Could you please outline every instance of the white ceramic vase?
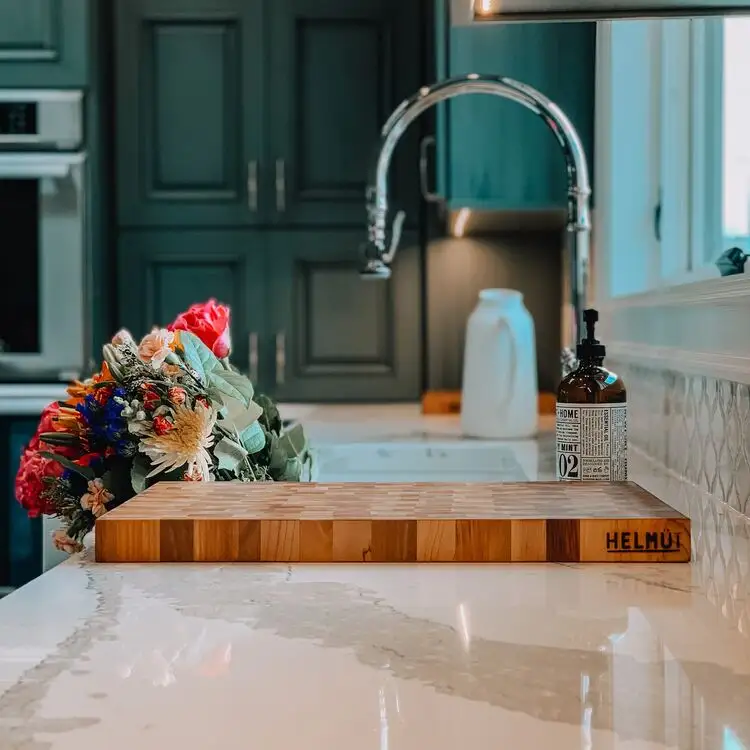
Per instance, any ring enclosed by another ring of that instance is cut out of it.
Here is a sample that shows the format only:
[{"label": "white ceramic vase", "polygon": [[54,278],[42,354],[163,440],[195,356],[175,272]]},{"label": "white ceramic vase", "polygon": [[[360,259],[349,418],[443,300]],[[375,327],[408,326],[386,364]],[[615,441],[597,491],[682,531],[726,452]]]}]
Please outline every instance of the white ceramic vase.
[{"label": "white ceramic vase", "polygon": [[489,439],[516,439],[531,438],[536,434],[538,425],[538,393],[534,321],[523,303],[523,295],[516,290],[502,289],[486,289],[479,292],[479,301],[468,320],[465,345],[461,410],[461,429],[465,436]]}]

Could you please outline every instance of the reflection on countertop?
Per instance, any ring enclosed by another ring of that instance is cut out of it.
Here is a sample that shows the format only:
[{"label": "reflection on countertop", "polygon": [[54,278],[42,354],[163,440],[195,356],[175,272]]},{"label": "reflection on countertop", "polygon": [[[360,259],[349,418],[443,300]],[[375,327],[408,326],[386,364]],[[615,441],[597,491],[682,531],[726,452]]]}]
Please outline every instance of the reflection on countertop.
[{"label": "reflection on countertop", "polygon": [[462,437],[458,416],[424,416],[417,405],[398,405],[318,406],[282,405],[282,415],[302,421],[314,450],[314,478],[319,481],[337,482],[464,481],[495,481],[502,482],[554,480],[554,417],[540,417],[538,437],[531,440],[479,440]]},{"label": "reflection on countertop", "polygon": [[[750,623],[748,519],[670,476],[659,474],[643,457],[633,455],[633,477],[693,519],[695,562],[691,565],[210,565],[97,565],[85,556],[65,563],[0,602],[0,747],[4,750],[161,750],[165,747],[284,750],[303,742],[311,750],[378,748],[382,750],[537,749],[739,750],[750,747]],[[341,444],[369,443],[375,450],[392,434],[400,446],[410,443],[402,431],[420,421],[413,407],[403,407],[404,424],[371,425],[378,419],[353,407],[342,407]],[[335,426],[312,413],[299,415],[320,447],[335,446]],[[421,429],[429,436],[410,440],[429,444],[438,428],[429,417]],[[440,433],[438,443],[460,438]]]}]

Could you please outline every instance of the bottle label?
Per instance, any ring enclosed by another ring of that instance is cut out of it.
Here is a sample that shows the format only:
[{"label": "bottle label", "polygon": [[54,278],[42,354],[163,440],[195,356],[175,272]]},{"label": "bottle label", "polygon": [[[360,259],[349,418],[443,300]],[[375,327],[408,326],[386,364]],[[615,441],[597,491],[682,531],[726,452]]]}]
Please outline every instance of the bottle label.
[{"label": "bottle label", "polygon": [[569,481],[627,481],[627,404],[603,404],[589,405],[558,403],[556,410],[556,453],[557,479]]}]

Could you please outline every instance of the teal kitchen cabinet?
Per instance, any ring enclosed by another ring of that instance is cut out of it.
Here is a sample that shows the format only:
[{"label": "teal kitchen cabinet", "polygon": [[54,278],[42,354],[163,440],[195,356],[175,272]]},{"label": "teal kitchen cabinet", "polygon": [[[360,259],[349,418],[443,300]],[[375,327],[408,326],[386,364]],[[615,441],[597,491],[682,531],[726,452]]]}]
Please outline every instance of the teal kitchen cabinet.
[{"label": "teal kitchen cabinet", "polygon": [[421,329],[420,316],[419,249],[415,232],[404,235],[390,282],[363,281],[359,276],[358,247],[362,240],[361,230],[222,230],[189,228],[184,230],[154,229],[122,231],[119,244],[120,323],[139,337],[155,324],[166,325],[192,303],[214,297],[232,307],[232,362],[251,377],[258,388],[286,401],[367,401],[414,400],[420,396]]},{"label": "teal kitchen cabinet", "polygon": [[[268,4],[271,29],[269,55],[270,150],[268,154],[274,174],[274,223],[284,225],[361,226],[366,219],[363,205],[367,178],[382,126],[396,106],[420,87],[420,4],[413,0],[277,0]],[[391,178],[393,204],[406,210],[408,219],[416,221],[419,196],[416,127],[406,134],[394,155]]]},{"label": "teal kitchen cabinet", "polygon": [[[118,183],[118,223],[122,226],[363,226],[366,220],[364,198],[368,172],[380,129],[396,105],[420,86],[419,1],[390,0],[117,0],[115,19],[116,71],[116,148]],[[395,204],[416,221],[419,198],[416,133],[408,133],[396,152],[392,177]]]},{"label": "teal kitchen cabinet", "polygon": [[252,230],[154,229],[121,231],[118,245],[119,322],[138,338],[155,325],[166,326],[180,313],[193,304],[213,297],[231,307],[232,363],[256,379],[258,342],[266,327],[264,291],[264,277],[265,239],[263,233]]},{"label": "teal kitchen cabinet", "polygon": [[320,402],[417,400],[421,392],[421,339],[419,250],[415,233],[405,233],[395,262],[392,278],[387,281],[364,281],[359,277],[356,248],[362,239],[360,230],[321,230],[316,232],[278,231],[269,234],[269,305],[274,354],[269,363],[272,369],[270,390],[278,399]]},{"label": "teal kitchen cabinet", "polygon": [[82,87],[88,82],[90,0],[0,0],[0,86],[37,88]]},{"label": "teal kitchen cabinet", "polygon": [[116,162],[118,186],[118,221],[121,226],[156,225],[179,226],[240,226],[258,223],[265,206],[261,185],[264,97],[263,0],[117,0],[115,18],[116,116]]},{"label": "teal kitchen cabinet", "polygon": [[[450,100],[439,114],[437,133],[438,159],[438,189],[450,208],[537,210],[563,208],[566,204],[566,173],[563,155],[553,135],[540,118],[516,103],[492,95],[472,94]],[[505,76],[533,86],[559,105],[579,131],[591,171],[593,167],[594,93],[596,23],[518,23],[454,28],[438,23],[438,65],[446,76],[475,73]]]}]

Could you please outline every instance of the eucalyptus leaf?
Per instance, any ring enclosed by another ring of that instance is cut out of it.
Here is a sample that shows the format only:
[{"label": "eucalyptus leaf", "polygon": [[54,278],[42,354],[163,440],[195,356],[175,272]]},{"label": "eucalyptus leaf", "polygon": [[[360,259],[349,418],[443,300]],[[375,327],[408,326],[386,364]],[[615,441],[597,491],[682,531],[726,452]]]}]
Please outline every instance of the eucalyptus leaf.
[{"label": "eucalyptus leaf", "polygon": [[217,391],[224,396],[237,400],[245,406],[252,402],[252,395],[248,396],[248,385],[250,394],[252,394],[252,387],[249,382],[244,377],[230,371],[222,370],[212,371],[207,373],[207,382],[211,390]]},{"label": "eucalyptus leaf", "polygon": [[211,351],[198,337],[191,333],[186,331],[180,331],[179,336],[183,351],[183,356],[187,365],[196,372],[203,383],[207,384],[210,373],[217,369],[221,369],[221,365],[219,361]]},{"label": "eucalyptus leaf", "polygon": [[142,454],[138,454],[134,459],[131,468],[130,477],[133,490],[136,494],[143,492],[147,486],[147,476],[151,469],[151,463],[149,459]]},{"label": "eucalyptus leaf", "polygon": [[40,455],[46,458],[54,460],[61,464],[64,468],[76,473],[88,480],[91,480],[95,478],[94,470],[88,466],[80,466],[69,459],[53,452],[40,451]]},{"label": "eucalyptus leaf", "polygon": [[223,437],[214,447],[214,454],[218,460],[219,469],[223,469],[236,472],[240,464],[246,459],[248,452],[240,445],[227,437]]},{"label": "eucalyptus leaf", "polygon": [[258,452],[264,448],[266,444],[265,433],[257,420],[245,428],[239,433],[242,444],[245,449],[250,455]]},{"label": "eucalyptus leaf", "polygon": [[246,406],[252,402],[254,394],[254,389],[250,380],[241,373],[225,369],[217,372],[220,377],[228,383],[234,386],[242,395],[242,403]]},{"label": "eucalyptus leaf", "polygon": [[285,450],[281,447],[279,436],[271,434],[271,443],[269,453],[269,470],[273,473],[282,472],[285,468],[288,455]]},{"label": "eucalyptus leaf", "polygon": [[281,481],[295,482],[299,482],[302,471],[302,462],[299,458],[295,457],[287,459],[284,471],[281,477]]},{"label": "eucalyptus leaf", "polygon": [[280,438],[280,447],[285,451],[287,456],[300,456],[305,453],[307,446],[307,440],[302,425],[298,423],[282,434]]}]

